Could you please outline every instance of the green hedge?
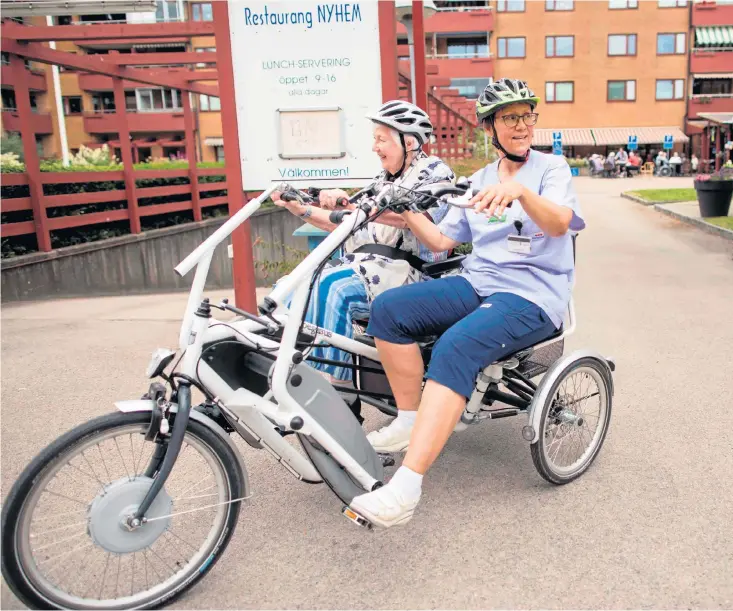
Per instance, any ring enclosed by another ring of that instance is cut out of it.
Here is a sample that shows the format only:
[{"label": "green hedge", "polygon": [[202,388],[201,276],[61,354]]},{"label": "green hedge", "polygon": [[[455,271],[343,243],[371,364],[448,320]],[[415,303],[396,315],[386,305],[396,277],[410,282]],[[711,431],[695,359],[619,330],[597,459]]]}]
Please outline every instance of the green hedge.
[{"label": "green hedge", "polygon": [[[57,248],[129,234],[129,221],[118,221],[84,227],[51,231],[52,248]],[[44,195],[63,195],[125,189],[124,181],[102,181],[44,185]],[[47,208],[48,217],[71,216],[126,208],[128,202],[124,198],[119,201]],[[37,251],[37,242],[34,234],[2,238],[1,247],[2,259]],[[143,230],[155,229],[194,221],[192,210],[142,217],[141,222]],[[122,170],[122,164],[102,166],[64,166],[58,161],[41,162],[41,172],[101,172]],[[142,190],[151,187],[189,184],[189,177],[136,179],[136,186]],[[138,203],[140,207],[188,200],[191,196],[186,194],[157,197],[139,197],[143,194],[138,191]],[[135,170],[167,170],[188,169],[188,161],[134,164]],[[0,193],[1,198],[29,197],[29,186],[1,186]],[[1,214],[1,222],[22,222],[33,218],[31,211],[20,211]],[[204,218],[225,215],[228,207],[224,204],[203,209]],[[199,183],[225,182],[225,175],[198,176]],[[226,188],[201,193],[201,200],[226,195]],[[197,163],[198,168],[224,168],[224,163]],[[2,174],[23,172],[22,168],[11,168],[3,167]]]}]

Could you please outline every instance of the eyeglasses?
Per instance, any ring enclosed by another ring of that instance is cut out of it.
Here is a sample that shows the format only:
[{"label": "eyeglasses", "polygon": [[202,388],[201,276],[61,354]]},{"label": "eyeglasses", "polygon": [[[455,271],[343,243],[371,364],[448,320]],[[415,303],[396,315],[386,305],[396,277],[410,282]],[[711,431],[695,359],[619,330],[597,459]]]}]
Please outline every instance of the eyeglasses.
[{"label": "eyeglasses", "polygon": [[512,128],[517,126],[521,118],[525,126],[533,126],[537,123],[539,115],[538,113],[526,113],[522,115],[513,114],[505,115],[504,114],[501,118],[506,126]]}]

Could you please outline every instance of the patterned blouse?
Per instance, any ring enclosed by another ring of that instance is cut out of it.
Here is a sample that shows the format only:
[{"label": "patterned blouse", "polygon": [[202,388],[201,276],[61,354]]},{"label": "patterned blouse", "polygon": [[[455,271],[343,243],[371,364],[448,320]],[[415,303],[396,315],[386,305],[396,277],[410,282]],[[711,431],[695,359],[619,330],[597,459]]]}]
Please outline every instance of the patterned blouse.
[{"label": "patterned blouse", "polygon": [[[390,259],[379,255],[352,252],[364,244],[381,244],[398,248],[414,255],[427,262],[434,262],[447,259],[448,252],[433,253],[419,242],[417,238],[409,228],[402,229],[378,223],[372,222],[353,235],[345,244],[345,250],[348,254],[341,259],[343,263],[351,266],[364,283],[370,300],[385,290],[424,279],[422,273],[410,266],[407,261]],[[421,151],[399,178],[390,181],[386,170],[379,174],[375,181],[375,190],[379,191],[387,183],[392,181],[394,185],[413,189],[428,184],[455,180],[455,175],[449,166],[438,157],[430,156]],[[433,222],[438,224],[448,212],[449,206],[443,202],[427,211]]]}]

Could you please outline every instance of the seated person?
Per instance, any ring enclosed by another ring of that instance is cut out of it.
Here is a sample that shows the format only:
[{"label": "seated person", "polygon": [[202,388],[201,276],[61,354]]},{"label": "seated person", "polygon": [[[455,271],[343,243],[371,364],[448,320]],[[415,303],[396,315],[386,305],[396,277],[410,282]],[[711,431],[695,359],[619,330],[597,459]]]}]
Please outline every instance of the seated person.
[{"label": "seated person", "polygon": [[[473,199],[475,209],[452,208],[438,226],[411,212],[403,213],[408,225],[423,243],[436,251],[448,250],[463,242],[473,242],[473,252],[465,260],[461,274],[387,291],[375,300],[367,333],[375,337],[380,357],[398,406],[398,416],[389,425],[367,436],[377,452],[407,451],[404,462],[385,486],[354,498],[350,507],[373,523],[385,527],[408,522],[420,498],[422,479],[445,445],[471,396],[478,373],[491,363],[548,338],[562,326],[574,279],[572,235],[584,227],[568,164],[562,157],[539,153],[530,148],[538,115],[534,110],[539,100],[523,81],[504,78],[487,85],[477,102],[477,115],[501,157],[471,177],[472,185],[482,189]],[[433,348],[423,392],[424,365],[415,337],[433,334],[441,336]],[[488,222],[492,215],[504,221]]]},{"label": "seated person", "polygon": [[[402,216],[387,211],[345,242],[345,254],[337,265],[328,267],[323,271],[308,308],[305,321],[350,338],[354,336],[353,321],[368,318],[372,300],[385,290],[423,280],[423,275],[406,261],[366,252],[359,253],[358,248],[372,244],[390,246],[428,262],[446,260],[447,250],[432,251],[420,244]],[[386,102],[375,114],[367,116],[373,123],[374,144],[372,149],[379,157],[383,170],[375,179],[376,192],[387,183],[412,189],[431,183],[454,181],[455,177],[450,167],[437,157],[427,155],[420,149],[430,138],[433,127],[427,114],[417,106],[403,101]],[[330,232],[336,227],[328,218],[340,198],[348,198],[348,194],[340,189],[322,190],[319,195],[320,208],[295,202],[282,201],[278,192],[272,194],[273,201],[308,223]],[[329,375],[331,383],[350,385],[352,368],[309,362],[315,368]],[[349,353],[330,346],[313,350],[312,356],[333,361],[350,361]],[[440,222],[447,212],[447,205],[442,203],[423,214],[427,223]]]},{"label": "seated person", "polygon": [[641,165],[641,159],[634,150],[629,155],[628,160],[625,167],[626,175],[631,178],[635,172],[639,172]]}]

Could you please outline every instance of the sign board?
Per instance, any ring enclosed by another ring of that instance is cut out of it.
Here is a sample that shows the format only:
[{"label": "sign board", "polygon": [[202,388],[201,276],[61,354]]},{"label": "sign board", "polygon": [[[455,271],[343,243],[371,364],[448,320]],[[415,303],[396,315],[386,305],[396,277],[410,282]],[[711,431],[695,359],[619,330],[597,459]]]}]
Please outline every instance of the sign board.
[{"label": "sign board", "polygon": [[562,132],[553,132],[552,137],[552,142],[553,142],[552,146],[553,154],[558,155],[563,155],[562,146]]},{"label": "sign board", "polygon": [[382,168],[372,149],[372,123],[364,117],[382,105],[381,66],[379,43],[378,3],[367,1],[345,4],[323,4],[306,0],[267,2],[230,0],[228,4],[243,181],[246,189],[265,189],[274,181],[287,181],[297,186],[353,187],[366,185]]},{"label": "sign board", "polygon": [[307,159],[340,158],[345,155],[345,150],[342,115],[340,107],[330,108],[278,109],[278,147],[280,159]]},{"label": "sign board", "polygon": [[673,147],[673,135],[668,134],[664,136],[663,148],[666,150],[671,150]]},{"label": "sign board", "polygon": [[627,149],[630,151],[638,150],[638,137],[635,135],[629,135],[628,140]]}]

